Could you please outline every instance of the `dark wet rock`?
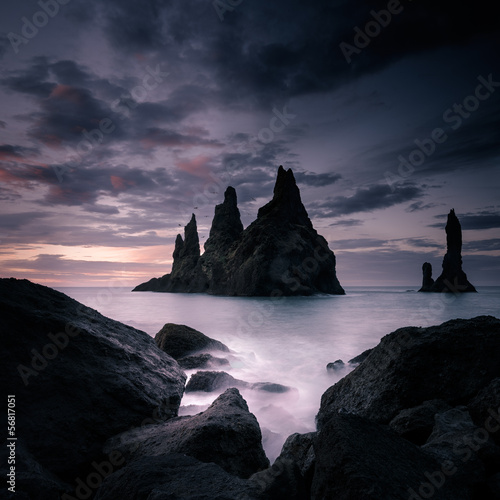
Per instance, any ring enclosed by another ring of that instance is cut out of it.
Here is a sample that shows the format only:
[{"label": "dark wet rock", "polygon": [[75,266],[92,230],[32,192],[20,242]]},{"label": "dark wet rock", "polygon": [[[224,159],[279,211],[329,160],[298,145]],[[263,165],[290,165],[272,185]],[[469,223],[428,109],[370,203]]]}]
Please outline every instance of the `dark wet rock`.
[{"label": "dark wet rock", "polygon": [[301,474],[305,477],[314,470],[315,457],[313,444],[317,434],[316,431],[304,434],[294,433],[288,437],[283,446],[281,452],[280,457],[297,463]]},{"label": "dark wet rock", "polygon": [[368,356],[372,351],[374,349],[372,348],[366,350],[360,354],[356,356],[347,362],[350,364],[356,365],[362,363]]},{"label": "dark wet rock", "polygon": [[442,265],[442,273],[434,282],[432,279],[432,266],[428,263],[424,263],[423,268],[423,283],[420,292],[450,292],[455,293],[472,292],[476,292],[475,287],[469,282],[465,273],[462,268],[462,258],[461,254],[462,244],[462,232],[460,223],[453,208],[448,215],[446,227],[445,226],[447,245],[447,251],[444,257]]},{"label": "dark wet rock", "polygon": [[122,469],[106,477],[96,496],[96,500],[219,500],[252,500],[257,499],[256,486],[246,480],[233,476],[214,463],[204,463],[190,456],[178,453],[170,453],[165,455],[155,456],[145,456],[132,462]]},{"label": "dark wet rock", "polygon": [[229,387],[237,387],[241,388],[250,386],[247,382],[236,379],[229,374],[223,371],[199,371],[191,376],[186,386],[186,392],[193,392],[198,391],[207,392],[211,392]]},{"label": "dark wet rock", "polygon": [[440,400],[432,400],[430,401],[424,401],[422,404],[412,408],[402,410],[393,418],[389,424],[392,430],[404,438],[418,445],[423,445],[429,437],[434,427],[436,414],[451,409],[450,405]]},{"label": "dark wet rock", "polygon": [[249,483],[254,485],[263,499],[276,500],[303,500],[309,498],[309,488],[303,480],[299,470],[297,464],[289,460],[278,457],[271,467],[255,474],[250,477]]},{"label": "dark wet rock", "polygon": [[327,371],[337,371],[344,368],[345,367],[345,363],[340,359],[333,362],[327,364]]},{"label": "dark wet rock", "polygon": [[432,266],[429,262],[425,262],[422,267],[422,271],[423,277],[422,282],[422,286],[420,291],[423,291],[430,290],[434,283],[434,279],[432,277]]},{"label": "dark wet rock", "polygon": [[500,500],[500,472],[493,475],[488,479],[487,486],[488,487],[487,494],[486,498],[493,500]]},{"label": "dark wet rock", "polygon": [[381,423],[388,423],[402,410],[415,407],[430,399],[440,399],[453,406],[466,404],[483,388],[500,375],[500,320],[490,316],[482,316],[471,319],[447,321],[441,325],[424,328],[408,327],[399,329],[383,338],[363,363],[323,394],[317,420],[320,429],[332,415],[341,410],[352,412]]},{"label": "dark wet rock", "polygon": [[500,467],[500,449],[490,440],[490,435],[485,429],[481,429],[474,425],[466,408],[455,408],[436,414],[434,428],[426,444],[422,446],[422,450],[432,455],[441,463],[447,462],[453,465],[455,472],[449,480],[459,486],[471,491],[479,492],[485,490],[488,470],[498,471]]},{"label": "dark wet rock", "polygon": [[215,357],[208,353],[199,354],[183,357],[177,360],[181,368],[188,370],[189,369],[205,369],[212,368],[229,365],[229,361],[224,358]]},{"label": "dark wet rock", "polygon": [[[428,481],[425,472],[441,471],[441,464],[432,457],[413,444],[394,433],[386,427],[352,414],[342,414],[336,413],[325,423],[314,442],[314,448],[316,461],[311,493],[311,498],[324,499],[398,500],[411,498],[412,492],[418,493],[422,484]],[[470,499],[468,492],[455,487],[451,482],[445,481],[442,487],[433,492],[436,499],[460,500]]]},{"label": "dark wet rock", "polygon": [[[37,462],[32,455],[25,450],[23,446],[17,441],[15,449],[15,483],[16,495],[2,497],[1,493],[0,498],[11,498],[17,500],[28,500],[32,499],[41,500],[53,500],[59,498],[63,493],[72,494],[72,487],[68,484],[63,482]],[[8,463],[8,454],[9,450],[5,444],[0,449],[0,472],[4,480],[7,479]],[[5,495],[5,489],[8,485],[2,485],[2,491]]]},{"label": "dark wet rock", "polygon": [[255,383],[247,385],[251,389],[274,393],[284,393],[293,389],[290,387],[275,383],[263,382]]},{"label": "dark wet rock", "polygon": [[180,417],[161,424],[148,426],[126,432],[112,439],[106,444],[105,451],[116,450],[123,454],[129,462],[145,456],[162,456],[173,452],[186,454],[204,462],[214,462],[227,472],[246,479],[254,473],[267,468],[269,464],[262,447],[262,437],[259,425],[254,415],[249,411],[246,403],[236,388],[231,388],[218,397],[205,412],[189,417]]},{"label": "dark wet rock", "polygon": [[471,416],[474,422],[477,426],[485,428],[489,432],[496,443],[500,446],[500,378],[495,378],[489,385],[481,390],[467,405]]},{"label": "dark wet rock", "polygon": [[[309,295],[317,293],[344,294],[335,272],[335,257],[324,238],[316,232],[301,201],[299,189],[291,169],[286,171],[280,166],[278,170],[273,199],[259,210],[257,219],[243,231],[238,209],[235,190],[231,187],[226,190],[224,202],[216,207],[210,235],[205,246],[205,252],[201,257],[193,250],[187,259],[182,253],[188,242],[188,226],[191,234],[195,227],[194,217],[186,228],[186,239],[177,239],[172,273],[137,286],[134,291],[202,292],[219,295],[258,296]],[[188,247],[195,249],[194,243]],[[195,241],[194,235],[189,241]]]},{"label": "dark wet rock", "polygon": [[0,358],[3,372],[9,375],[9,393],[15,394],[20,409],[17,413],[18,443],[32,459],[58,480],[74,485],[75,478],[89,472],[92,461],[101,457],[103,443],[112,436],[134,426],[140,426],[145,419],[165,420],[174,417],[177,413],[186,378],[175,360],[157,348],[152,338],[145,333],[105,317],[61,293],[26,280],[0,279],[0,329],[3,333]]},{"label": "dark wet rock", "polygon": [[216,351],[229,352],[229,348],[221,342],[210,338],[202,333],[194,329],[184,325],[180,325],[171,323],[167,323],[163,327],[155,336],[155,341],[159,348],[171,356],[175,359],[180,359],[190,355],[204,351]]}]

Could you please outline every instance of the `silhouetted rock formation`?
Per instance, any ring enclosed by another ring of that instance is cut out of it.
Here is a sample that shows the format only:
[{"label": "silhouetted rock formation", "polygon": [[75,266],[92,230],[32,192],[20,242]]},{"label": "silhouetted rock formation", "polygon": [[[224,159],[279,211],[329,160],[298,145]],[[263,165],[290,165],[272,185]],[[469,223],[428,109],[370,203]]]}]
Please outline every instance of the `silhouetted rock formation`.
[{"label": "silhouetted rock formation", "polygon": [[256,418],[249,410],[246,402],[236,388],[230,388],[218,397],[207,410],[194,416],[180,417],[155,425],[146,426],[128,431],[109,440],[104,447],[105,454],[117,450],[124,455],[129,463],[145,456],[153,457],[175,453],[184,453],[204,462],[214,462],[229,473],[246,479],[254,473],[270,466],[262,447],[262,437],[260,428]]},{"label": "silhouetted rock formation", "polygon": [[310,295],[317,293],[345,294],[336,276],[334,255],[325,239],[316,232],[301,201],[300,192],[291,169],[285,171],[281,165],[278,170],[273,199],[259,210],[257,219],[244,230],[241,222],[235,189],[228,186],[222,204],[217,205],[209,237],[205,245],[205,252],[200,258],[195,216],[185,228],[185,240],[177,236],[172,272],[160,278],[155,278],[136,287],[133,291],[190,292],[204,292],[217,295],[257,296]]},{"label": "silhouetted rock formation", "polygon": [[229,348],[221,342],[211,338],[196,330],[185,325],[180,325],[172,323],[167,323],[162,328],[155,336],[155,341],[159,348],[177,360],[181,359],[196,353],[215,351],[229,352]]},{"label": "silhouetted rock formation", "polygon": [[423,278],[422,285],[422,289],[419,291],[425,291],[426,289],[430,289],[434,283],[434,279],[432,277],[432,266],[429,262],[425,262],[422,267]]},{"label": "silhouetted rock formation", "polygon": [[267,382],[250,383],[242,380],[236,379],[229,374],[223,371],[199,371],[192,375],[187,384],[185,390],[187,392],[201,391],[204,392],[211,392],[229,387],[257,390],[273,393],[284,393],[290,391],[291,388],[280,384]]},{"label": "silhouetted rock formation", "polygon": [[[186,377],[174,359],[158,349],[153,340],[148,334],[105,317],[62,293],[26,280],[0,279],[0,329],[2,333],[2,348],[0,357],[3,373],[1,384],[7,394],[16,394],[17,406],[16,446],[18,450],[16,492],[20,498],[60,498],[64,492],[74,495],[75,479],[95,472],[91,465],[93,461],[102,462],[102,446],[107,439],[134,426],[141,426],[146,419],[161,421],[175,417],[183,394]],[[3,465],[6,461],[0,460],[0,471],[4,477]]]},{"label": "silhouetted rock formation", "polygon": [[475,287],[467,280],[467,276],[462,269],[462,259],[461,255],[462,241],[462,233],[460,223],[453,208],[448,215],[447,223],[445,228],[447,239],[447,251],[444,257],[442,266],[443,270],[441,274],[435,282],[432,278],[432,264],[426,263],[422,266],[423,274],[423,283],[420,292],[451,292],[455,293],[468,292],[476,292]]}]

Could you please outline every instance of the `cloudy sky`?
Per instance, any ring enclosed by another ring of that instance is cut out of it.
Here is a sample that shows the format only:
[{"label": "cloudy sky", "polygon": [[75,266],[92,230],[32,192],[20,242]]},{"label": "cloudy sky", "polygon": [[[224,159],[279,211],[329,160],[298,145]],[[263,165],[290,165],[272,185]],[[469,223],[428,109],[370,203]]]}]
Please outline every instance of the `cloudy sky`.
[{"label": "cloudy sky", "polygon": [[277,167],[281,164],[294,170],[305,205],[317,230],[326,237],[337,256],[337,272],[342,285],[420,285],[422,262],[431,261],[438,276],[444,251],[446,214],[454,207],[464,229],[464,267],[473,285],[500,285],[500,27],[492,2],[480,0],[473,4],[424,0],[357,1],[347,0],[102,0],[3,0],[0,6],[0,275],[26,278],[52,286],[108,286],[118,280],[131,286],[170,270],[174,238],[195,212],[202,243],[208,236],[214,205],[221,202],[226,185],[235,186],[245,227],[271,195]]}]

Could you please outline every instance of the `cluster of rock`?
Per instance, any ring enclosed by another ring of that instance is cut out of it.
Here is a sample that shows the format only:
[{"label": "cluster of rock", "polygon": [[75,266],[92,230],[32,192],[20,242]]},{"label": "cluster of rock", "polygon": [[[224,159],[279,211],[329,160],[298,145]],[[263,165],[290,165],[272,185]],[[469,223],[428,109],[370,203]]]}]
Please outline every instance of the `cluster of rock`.
[{"label": "cluster of rock", "polygon": [[257,390],[275,393],[289,392],[291,388],[280,384],[267,382],[250,383],[236,378],[224,371],[208,371],[212,368],[231,365],[228,359],[214,356],[214,350],[226,355],[230,352],[229,348],[219,341],[215,340],[188,326],[168,323],[155,335],[155,341],[159,348],[174,358],[183,369],[202,369],[191,376],[185,388],[185,392],[212,392],[230,387]]},{"label": "cluster of rock", "polygon": [[419,291],[422,292],[449,292],[453,293],[472,292],[476,292],[475,287],[469,282],[465,273],[462,268],[462,258],[461,254],[462,244],[462,232],[460,223],[453,208],[447,217],[447,223],[445,227],[447,244],[447,251],[443,259],[441,275],[434,281],[432,277],[432,265],[426,261],[422,267],[423,277],[422,286]]},{"label": "cluster of rock", "polygon": [[300,196],[300,192],[291,169],[286,171],[280,166],[278,172],[272,200],[259,209],[257,219],[245,229],[241,223],[235,188],[227,187],[222,204],[216,206],[209,237],[204,245],[205,251],[201,256],[195,214],[184,229],[184,240],[180,234],[176,239],[171,273],[139,285],[133,291],[178,292],[194,292],[221,295],[254,296],[309,295],[317,293],[345,294],[336,276],[336,260],[326,241],[313,227]]},{"label": "cluster of rock", "polygon": [[[385,499],[435,499],[472,500],[500,498],[500,320],[487,316],[466,320],[454,320],[429,328],[404,327],[384,337],[377,346],[351,361],[359,366],[324,393],[317,417],[317,432],[290,435],[272,467],[263,451],[261,428],[236,387],[226,389],[206,411],[193,416],[177,417],[186,377],[176,360],[162,349],[173,351],[179,359],[214,352],[230,357],[228,347],[187,327],[165,325],[154,340],[145,333],[109,319],[58,292],[25,280],[1,279],[0,284],[0,316],[4,345],[0,357],[8,380],[1,381],[18,404],[15,484],[16,498],[35,500],[90,498],[109,500],[225,499],[230,500]],[[0,473],[6,478],[8,448],[2,447]]]}]

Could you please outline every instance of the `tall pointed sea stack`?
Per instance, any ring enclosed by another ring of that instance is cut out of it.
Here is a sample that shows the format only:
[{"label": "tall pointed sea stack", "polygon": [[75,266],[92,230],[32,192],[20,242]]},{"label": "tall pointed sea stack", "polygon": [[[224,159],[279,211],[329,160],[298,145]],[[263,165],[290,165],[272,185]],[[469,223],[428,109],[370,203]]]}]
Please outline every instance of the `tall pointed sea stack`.
[{"label": "tall pointed sea stack", "polygon": [[427,262],[423,266],[423,281],[422,288],[418,291],[425,292],[450,292],[454,293],[469,292],[476,292],[475,287],[468,281],[465,273],[462,269],[462,259],[461,255],[462,241],[462,232],[460,223],[453,208],[448,215],[447,223],[445,228],[447,238],[447,251],[444,257],[442,266],[443,270],[440,276],[434,282],[432,279],[432,267]]},{"label": "tall pointed sea stack", "polygon": [[135,287],[134,291],[203,292],[218,295],[254,296],[307,295],[318,293],[345,294],[336,276],[334,255],[325,239],[316,232],[301,201],[300,192],[291,169],[286,171],[280,166],[278,172],[273,199],[258,211],[258,217],[247,229],[243,229],[237,204],[236,191],[231,186],[226,189],[223,203],[216,206],[209,238],[205,244],[205,253],[199,257],[198,235],[191,234],[196,230],[195,216],[185,228],[185,239],[177,236],[172,273]]}]

